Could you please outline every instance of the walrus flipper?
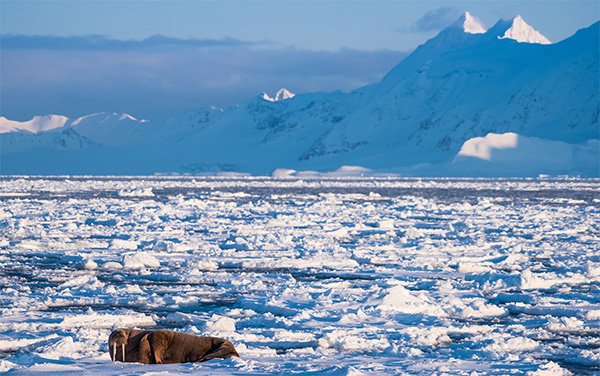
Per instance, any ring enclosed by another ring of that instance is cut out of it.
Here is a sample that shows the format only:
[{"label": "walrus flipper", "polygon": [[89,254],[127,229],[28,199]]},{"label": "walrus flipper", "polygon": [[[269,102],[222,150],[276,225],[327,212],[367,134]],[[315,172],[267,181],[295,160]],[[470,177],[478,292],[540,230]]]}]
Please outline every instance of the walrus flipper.
[{"label": "walrus flipper", "polygon": [[148,336],[148,341],[150,345],[151,352],[154,358],[154,364],[177,363],[183,362],[179,359],[167,359],[167,355],[170,345],[177,333],[175,332],[163,330],[159,330],[157,331],[153,331],[149,337]]},{"label": "walrus flipper", "polygon": [[151,364],[155,363],[155,361],[149,339],[152,334],[148,333],[148,334],[144,335],[140,341],[138,349],[139,349],[139,353],[138,362],[144,364]]},{"label": "walrus flipper", "polygon": [[230,357],[235,356],[239,357],[239,355],[236,351],[233,345],[228,341],[223,341],[218,347],[198,360],[200,362],[207,361],[212,359],[219,358],[225,359]]}]

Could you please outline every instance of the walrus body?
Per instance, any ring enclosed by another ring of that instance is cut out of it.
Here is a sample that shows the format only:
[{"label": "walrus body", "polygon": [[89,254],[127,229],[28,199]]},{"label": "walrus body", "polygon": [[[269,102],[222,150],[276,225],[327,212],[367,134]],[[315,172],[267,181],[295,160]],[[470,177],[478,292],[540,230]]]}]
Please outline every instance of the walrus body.
[{"label": "walrus body", "polygon": [[200,362],[216,358],[228,358],[234,356],[239,356],[231,342],[224,339],[213,337],[202,337],[190,334],[165,330],[156,330],[150,331],[126,329],[117,329],[110,334],[109,341],[109,350],[112,361],[135,362],[146,364],[158,364]]}]

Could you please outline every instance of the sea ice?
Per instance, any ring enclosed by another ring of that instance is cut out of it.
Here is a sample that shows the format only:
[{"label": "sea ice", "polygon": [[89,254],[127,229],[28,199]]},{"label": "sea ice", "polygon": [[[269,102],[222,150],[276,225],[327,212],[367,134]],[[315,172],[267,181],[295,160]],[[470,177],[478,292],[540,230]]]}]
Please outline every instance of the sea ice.
[{"label": "sea ice", "polygon": [[[435,179],[294,177],[282,170],[280,178],[248,177],[199,177],[3,178],[0,183],[0,371],[9,375],[122,375],[239,374],[274,375],[295,373],[314,375],[563,375],[599,373],[600,323],[600,181],[591,179]],[[117,327],[164,328],[202,335],[218,335],[233,342],[241,357],[195,364],[147,365],[111,363],[106,340],[111,331]]]}]

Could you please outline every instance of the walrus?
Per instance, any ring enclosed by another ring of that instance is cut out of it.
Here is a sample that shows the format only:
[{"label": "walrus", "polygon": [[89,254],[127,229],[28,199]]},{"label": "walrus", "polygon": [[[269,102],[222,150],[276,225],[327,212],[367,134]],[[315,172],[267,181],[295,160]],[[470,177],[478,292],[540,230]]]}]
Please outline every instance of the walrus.
[{"label": "walrus", "polygon": [[121,328],[113,331],[109,337],[109,350],[112,361],[135,362],[146,364],[160,364],[201,362],[216,358],[221,358],[225,359],[234,356],[240,357],[232,343],[224,339],[213,337],[203,337],[195,335],[167,330],[138,330]]}]

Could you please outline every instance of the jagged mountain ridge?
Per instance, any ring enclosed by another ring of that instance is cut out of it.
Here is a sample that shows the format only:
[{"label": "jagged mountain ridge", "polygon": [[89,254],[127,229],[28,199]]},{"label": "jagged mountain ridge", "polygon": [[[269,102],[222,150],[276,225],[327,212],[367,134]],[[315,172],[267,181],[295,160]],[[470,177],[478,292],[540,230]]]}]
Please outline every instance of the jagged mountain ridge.
[{"label": "jagged mountain ridge", "polygon": [[[92,143],[113,146],[111,157],[126,161],[113,173],[162,172],[199,172],[227,170],[264,174],[281,167],[303,170],[331,170],[343,165],[358,165],[382,171],[423,163],[444,163],[452,160],[467,140],[491,133],[513,132],[525,136],[577,144],[598,138],[598,23],[559,43],[542,46],[543,40],[519,17],[509,21],[501,21],[484,33],[476,27],[476,20],[468,14],[422,45],[390,71],[382,81],[347,94],[341,92],[292,95],[284,90],[273,98],[263,94],[240,106],[228,109],[204,108],[154,123],[143,123],[127,117],[110,123],[110,127],[95,125],[87,118],[69,126]],[[519,30],[538,39],[536,43],[519,43],[510,37],[523,34]],[[10,140],[13,145],[7,149],[16,153],[20,141]],[[139,166],[152,159],[155,166]],[[110,168],[102,167],[103,173],[110,173]]]}]

